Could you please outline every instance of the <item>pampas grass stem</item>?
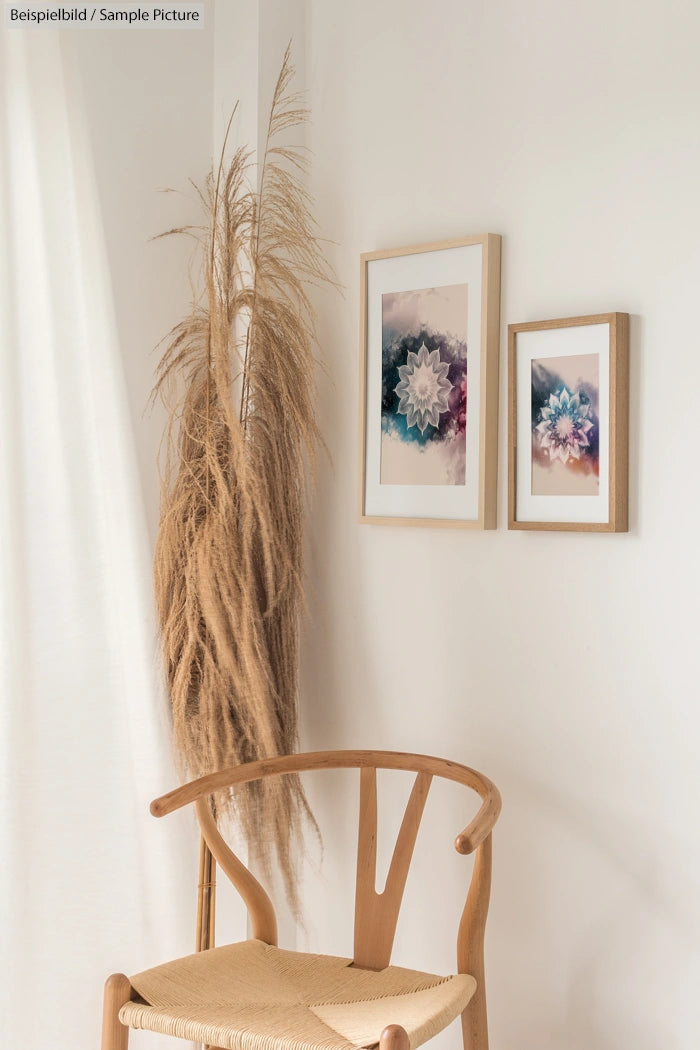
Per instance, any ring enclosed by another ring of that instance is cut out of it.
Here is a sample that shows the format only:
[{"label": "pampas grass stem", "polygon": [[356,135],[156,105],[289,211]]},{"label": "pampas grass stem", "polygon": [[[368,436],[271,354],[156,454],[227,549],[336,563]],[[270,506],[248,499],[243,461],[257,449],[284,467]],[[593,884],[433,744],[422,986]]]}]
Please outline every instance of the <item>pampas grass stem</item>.
[{"label": "pampas grass stem", "polygon": [[[314,319],[308,287],[334,279],[320,250],[304,187],[305,157],[299,149],[279,144],[279,136],[308,119],[298,97],[289,90],[293,72],[288,48],[274,93],[258,191],[250,187],[251,154],[241,147],[225,162],[230,123],[215,176],[212,169],[200,194],[205,210],[205,224],[167,232],[194,235],[201,245],[203,292],[189,315],[169,333],[153,391],[163,397],[170,410],[154,571],[162,641],[172,706],[175,744],[183,775],[192,776],[297,749],[298,620],[303,598],[302,550],[308,479],[320,440],[315,413]],[[271,778],[215,801],[217,820],[236,819],[264,871],[276,852],[290,903],[299,905],[292,845],[309,808],[297,777]]]}]

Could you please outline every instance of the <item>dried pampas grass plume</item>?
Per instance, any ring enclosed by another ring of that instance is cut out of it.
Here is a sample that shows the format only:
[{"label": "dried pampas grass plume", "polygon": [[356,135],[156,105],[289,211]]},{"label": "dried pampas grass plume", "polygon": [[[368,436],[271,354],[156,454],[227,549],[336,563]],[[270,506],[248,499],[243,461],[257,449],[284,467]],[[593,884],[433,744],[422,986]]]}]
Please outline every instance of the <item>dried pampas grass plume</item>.
[{"label": "dried pampas grass plume", "polygon": [[[307,112],[289,88],[293,70],[287,50],[273,98],[258,190],[250,188],[252,153],[241,148],[225,163],[225,141],[217,172],[211,171],[200,194],[207,224],[167,232],[192,234],[201,243],[204,291],[189,315],[170,332],[153,393],[162,395],[170,412],[161,498],[161,518],[155,557],[155,585],[172,709],[175,743],[183,774],[193,777],[252,760],[297,750],[298,617],[303,597],[302,551],[307,479],[320,439],[315,413],[314,316],[308,296],[309,287],[334,280],[320,250],[304,186],[305,158],[298,148],[279,144],[281,134],[306,122]],[[235,817],[259,863],[267,872],[275,849],[289,898],[295,910],[298,902],[291,846],[305,816],[311,816],[300,782],[294,777],[273,777],[216,801],[216,818]]]}]

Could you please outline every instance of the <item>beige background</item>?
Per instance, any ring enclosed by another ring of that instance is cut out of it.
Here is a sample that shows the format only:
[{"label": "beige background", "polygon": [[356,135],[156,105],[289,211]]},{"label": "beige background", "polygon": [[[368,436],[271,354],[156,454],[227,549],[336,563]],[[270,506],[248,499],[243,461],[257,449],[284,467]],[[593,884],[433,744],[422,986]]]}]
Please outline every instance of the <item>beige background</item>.
[{"label": "beige background", "polygon": [[[541,464],[532,459],[532,493],[536,495],[598,495],[599,483],[598,475],[593,473],[585,474],[574,472],[559,460],[547,465]],[[589,383],[598,389],[599,380],[598,355],[569,355],[571,356],[533,359],[533,366],[539,364],[557,374],[566,385],[571,394],[575,393],[581,383]]]},{"label": "beige background", "polygon": [[[291,33],[311,93],[313,182],[318,217],[346,293],[318,297],[319,332],[327,364],[319,416],[332,458],[322,461],[309,541],[310,612],[304,635],[303,743],[310,747],[394,747],[442,754],[483,767],[503,789],[504,811],[496,833],[494,893],[486,946],[493,1050],[694,1050],[697,1042],[699,906],[697,628],[700,621],[694,392],[700,383],[693,311],[700,274],[697,187],[700,182],[700,68],[697,62],[700,11],[693,0],[604,2],[413,0],[312,0],[289,4],[220,3],[215,89],[212,41],[183,36],[173,52],[156,47],[150,34],[127,47],[84,33],[83,67],[94,102],[94,133],[124,354],[152,529],[156,513],[154,456],[160,421],[141,416],[152,378],[151,346],[180,315],[188,292],[181,251],[145,243],[168,217],[153,187],[205,172],[212,149],[211,124],[238,94],[268,106],[270,76]],[[380,528],[356,524],[359,252],[487,231],[503,234],[499,532],[492,533]],[[506,323],[612,310],[631,313],[631,534],[507,533],[506,528]],[[434,832],[421,839],[398,942],[398,960],[448,968],[453,965],[452,928],[469,861],[454,854],[451,840],[466,821],[461,796],[445,792],[427,803]],[[352,863],[332,860],[334,847],[352,839],[356,811],[339,800],[341,774],[314,799],[326,838],[325,882],[308,875],[309,943],[340,952],[350,944]],[[384,830],[398,823],[400,789],[391,782]],[[192,914],[175,915],[184,951],[192,944]],[[226,20],[253,11],[242,37]],[[421,901],[443,880],[428,921]],[[336,881],[346,894],[341,906],[330,892]],[[456,1047],[456,1030],[434,1045]],[[107,831],[95,819],[96,850]]]}]

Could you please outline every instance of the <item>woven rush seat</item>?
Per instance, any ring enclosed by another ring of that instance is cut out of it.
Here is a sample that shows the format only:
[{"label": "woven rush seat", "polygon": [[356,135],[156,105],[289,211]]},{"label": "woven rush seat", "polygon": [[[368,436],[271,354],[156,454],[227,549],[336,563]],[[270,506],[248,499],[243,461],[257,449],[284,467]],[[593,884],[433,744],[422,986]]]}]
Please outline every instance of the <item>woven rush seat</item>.
[{"label": "woven rush seat", "polygon": [[354,967],[349,959],[282,950],[256,939],[198,953],[151,969],[130,978],[131,985],[143,1002],[131,1001],[122,1006],[118,1016],[122,1024],[232,1050],[350,1050],[378,1045],[382,1030],[389,1024],[399,1024],[406,1030],[412,1050],[436,1034],[463,1011],[477,986],[473,977],[466,974],[443,977],[393,966],[376,971]]}]

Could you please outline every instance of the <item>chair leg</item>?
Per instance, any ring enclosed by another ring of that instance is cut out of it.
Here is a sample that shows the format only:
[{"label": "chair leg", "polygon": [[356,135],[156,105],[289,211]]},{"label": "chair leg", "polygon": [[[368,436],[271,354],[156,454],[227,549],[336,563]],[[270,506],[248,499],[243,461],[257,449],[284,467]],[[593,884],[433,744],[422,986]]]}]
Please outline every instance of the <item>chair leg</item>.
[{"label": "chair leg", "polygon": [[492,843],[490,833],[476,851],[472,878],[458,933],[457,953],[458,973],[469,974],[476,980],[476,990],[462,1014],[463,1044],[465,1050],[488,1050],[487,1012],[484,973],[484,934],[489,902],[491,879]]},{"label": "chair leg", "polygon": [[483,969],[480,974],[473,974],[478,982],[474,994],[461,1015],[462,1025],[464,1050],[488,1050],[488,1035],[486,999]]},{"label": "chair leg", "polygon": [[105,986],[101,1050],[128,1050],[129,1028],[121,1023],[118,1016],[121,1007],[131,1000],[132,989],[128,978],[122,974],[114,974],[107,979]]},{"label": "chair leg", "polygon": [[401,1026],[396,1024],[392,1024],[385,1027],[381,1034],[379,1044],[379,1050],[409,1050],[409,1040],[406,1030]]}]

